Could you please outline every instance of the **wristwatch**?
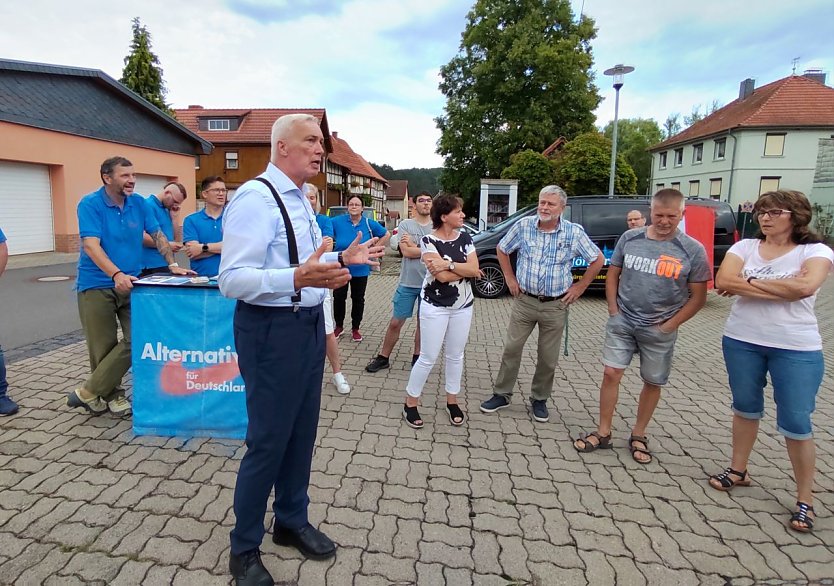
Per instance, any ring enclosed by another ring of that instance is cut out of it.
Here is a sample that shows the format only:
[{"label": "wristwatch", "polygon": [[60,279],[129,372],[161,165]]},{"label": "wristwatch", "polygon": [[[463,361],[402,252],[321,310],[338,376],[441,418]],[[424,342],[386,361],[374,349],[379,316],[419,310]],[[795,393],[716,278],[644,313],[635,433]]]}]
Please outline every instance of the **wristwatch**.
[{"label": "wristwatch", "polygon": [[450,262],[448,266],[448,270],[450,271],[454,271],[455,269],[455,264],[454,262]]},{"label": "wristwatch", "polygon": [[202,246],[202,252],[208,252],[209,248],[207,243],[203,243]]}]

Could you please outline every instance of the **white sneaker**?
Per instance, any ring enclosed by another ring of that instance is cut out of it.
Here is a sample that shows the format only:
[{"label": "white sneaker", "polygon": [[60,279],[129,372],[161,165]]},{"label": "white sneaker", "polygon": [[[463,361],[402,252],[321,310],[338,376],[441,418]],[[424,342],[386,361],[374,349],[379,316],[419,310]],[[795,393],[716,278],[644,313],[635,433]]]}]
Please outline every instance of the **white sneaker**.
[{"label": "white sneaker", "polygon": [[129,401],[123,396],[119,396],[114,399],[107,402],[107,406],[112,414],[122,416],[130,415],[132,411],[132,407]]},{"label": "white sneaker", "polygon": [[349,394],[351,390],[351,388],[344,375],[340,372],[333,375],[331,381],[336,388],[337,392],[344,395]]}]

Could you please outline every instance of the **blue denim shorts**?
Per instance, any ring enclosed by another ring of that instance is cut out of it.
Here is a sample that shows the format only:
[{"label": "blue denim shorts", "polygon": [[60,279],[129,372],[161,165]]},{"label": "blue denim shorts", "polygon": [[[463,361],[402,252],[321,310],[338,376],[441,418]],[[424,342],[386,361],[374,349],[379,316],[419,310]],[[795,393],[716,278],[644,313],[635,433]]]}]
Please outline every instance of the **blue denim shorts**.
[{"label": "blue denim shorts", "polygon": [[403,320],[408,319],[413,316],[415,304],[417,304],[420,296],[421,288],[409,287],[398,285],[393,298],[393,318]]},{"label": "blue denim shorts", "polygon": [[769,372],[773,388],[776,407],[778,431],[789,439],[802,440],[813,437],[811,415],[815,409],[815,401],[824,373],[824,360],[822,350],[803,351],[780,349],[745,342],[724,336],[721,342],[733,400],[732,405],[735,414],[747,419],[761,419],[764,414],[764,390]]},{"label": "blue denim shorts", "polygon": [[611,368],[624,369],[628,367],[635,353],[640,352],[640,376],[646,382],[653,385],[662,386],[667,384],[671,368],[677,332],[665,333],[659,330],[658,326],[645,326],[632,323],[620,312],[608,319],[602,357],[603,364]]}]

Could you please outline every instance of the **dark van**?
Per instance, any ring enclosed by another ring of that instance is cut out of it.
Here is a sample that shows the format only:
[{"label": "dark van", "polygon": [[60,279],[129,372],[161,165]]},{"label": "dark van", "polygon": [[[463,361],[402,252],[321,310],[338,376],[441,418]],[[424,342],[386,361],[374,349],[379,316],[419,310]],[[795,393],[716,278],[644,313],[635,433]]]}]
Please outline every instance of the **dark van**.
[{"label": "dark van", "polygon": [[[567,220],[581,224],[593,241],[605,255],[606,265],[592,283],[591,287],[603,289],[607,273],[607,265],[619,237],[627,230],[626,215],[630,210],[637,209],[649,220],[650,196],[575,196],[569,198],[563,216]],[[507,292],[506,280],[498,262],[496,250],[497,245],[513,224],[521,218],[535,215],[537,206],[531,205],[520,210],[502,222],[480,233],[473,238],[480,265],[485,276],[475,281],[475,294],[485,298],[497,298]],[[737,240],[735,215],[728,203],[709,199],[687,198],[686,204],[710,207],[715,210],[714,267],[716,271],[729,247]],[[584,259],[576,258],[572,269],[574,280],[578,280],[587,268]],[[515,267],[515,254],[510,258]]]}]

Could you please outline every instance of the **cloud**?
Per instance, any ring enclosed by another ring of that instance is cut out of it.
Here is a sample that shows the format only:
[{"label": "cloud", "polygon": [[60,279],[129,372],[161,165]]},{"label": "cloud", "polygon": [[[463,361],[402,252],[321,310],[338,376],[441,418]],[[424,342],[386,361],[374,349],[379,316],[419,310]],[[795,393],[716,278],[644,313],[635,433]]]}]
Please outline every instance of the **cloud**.
[{"label": "cloud", "polygon": [[442,158],[434,153],[439,135],[431,115],[415,113],[414,111],[384,103],[367,103],[348,110],[334,109],[329,112],[331,131],[335,131],[350,144],[353,149],[367,160],[379,164],[386,163],[397,169],[401,168],[442,166]]},{"label": "cloud", "polygon": [[[101,69],[118,80],[131,39],[131,18],[139,16],[152,34],[154,52],[159,56],[169,91],[168,100],[179,108],[198,103],[207,107],[326,107],[331,125],[365,157],[375,162],[406,166],[432,166],[441,161],[434,151],[438,134],[432,118],[442,115],[444,100],[437,87],[439,68],[456,54],[472,0],[203,0],[200,4],[161,0],[146,0],[140,4],[113,3],[102,0],[28,0],[24,5],[0,2],[0,55],[8,58]],[[595,19],[600,31],[593,44],[597,84],[605,99],[597,112],[599,126],[613,118],[614,93],[601,71],[619,62],[636,66],[621,92],[620,116],[665,118],[670,112],[688,113],[693,105],[735,99],[741,78],[755,77],[759,86],[789,74],[792,58],[800,56],[799,68],[819,67],[831,72],[834,68],[830,23],[834,20],[832,0],[753,1],[702,0],[693,4],[655,0],[584,0],[585,13]],[[577,15],[583,0],[572,0]]]}]

